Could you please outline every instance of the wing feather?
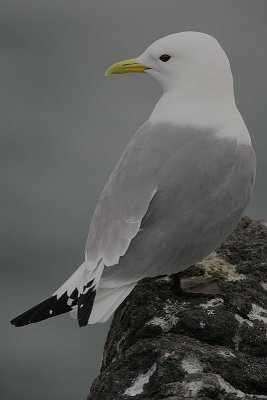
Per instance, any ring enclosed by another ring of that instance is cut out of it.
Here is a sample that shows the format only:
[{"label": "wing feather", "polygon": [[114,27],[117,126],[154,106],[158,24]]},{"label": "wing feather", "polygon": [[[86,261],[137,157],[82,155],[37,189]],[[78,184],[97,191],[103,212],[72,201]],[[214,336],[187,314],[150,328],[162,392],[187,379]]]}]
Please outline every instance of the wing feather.
[{"label": "wing feather", "polygon": [[138,234],[142,220],[148,210],[149,205],[157,190],[156,172],[159,165],[159,159],[155,158],[151,146],[146,144],[146,136],[150,129],[149,124],[145,124],[134,136],[128,145],[111,175],[101,195],[92,220],[85,251],[86,262],[89,270],[102,258],[105,267],[114,265],[118,263],[121,256],[125,254],[132,240]]}]

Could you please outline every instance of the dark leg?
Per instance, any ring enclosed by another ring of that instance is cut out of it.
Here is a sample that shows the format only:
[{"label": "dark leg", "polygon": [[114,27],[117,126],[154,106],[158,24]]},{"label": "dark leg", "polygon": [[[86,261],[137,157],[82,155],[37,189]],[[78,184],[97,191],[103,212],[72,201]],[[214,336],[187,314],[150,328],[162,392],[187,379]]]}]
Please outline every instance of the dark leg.
[{"label": "dark leg", "polygon": [[[187,297],[203,297],[207,298],[224,297],[220,290],[219,286],[215,282],[208,280],[203,280],[199,279],[185,278],[181,279],[180,273],[176,273],[171,276],[173,280],[174,284],[174,288],[177,295]],[[187,288],[187,290],[184,289]]]}]

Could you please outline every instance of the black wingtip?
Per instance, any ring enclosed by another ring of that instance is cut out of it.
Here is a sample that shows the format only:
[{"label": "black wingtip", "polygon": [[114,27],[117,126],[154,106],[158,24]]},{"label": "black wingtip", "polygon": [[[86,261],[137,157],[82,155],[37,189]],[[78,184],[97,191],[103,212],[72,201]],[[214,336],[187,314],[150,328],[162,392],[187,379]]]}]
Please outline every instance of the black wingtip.
[{"label": "black wingtip", "polygon": [[96,293],[94,286],[92,288],[91,285],[93,284],[93,280],[83,287],[85,292],[79,296],[79,293],[77,289],[74,290],[71,295],[67,295],[67,291],[59,297],[59,298],[55,295],[48,298],[42,302],[23,313],[10,321],[10,324],[16,327],[20,327],[34,323],[71,311],[74,307],[78,305],[78,311],[77,315],[78,319],[78,323],[80,327],[86,326],[88,322],[92,309]]},{"label": "black wingtip", "polygon": [[[78,311],[77,315],[79,327],[83,327],[87,325],[92,309],[96,293],[94,286],[85,293],[81,294],[78,300]],[[87,284],[87,288],[92,282],[92,281]]]},{"label": "black wingtip", "polygon": [[27,325],[37,321],[33,321],[33,316],[36,314],[40,314],[40,311],[43,317],[42,319],[45,319],[49,317],[49,311],[50,309],[57,300],[56,296],[52,296],[35,306],[10,321],[10,324],[16,327],[19,327]]},{"label": "black wingtip", "polygon": [[15,318],[10,321],[10,324],[16,327],[20,327],[41,321],[67,312],[72,310],[73,306],[77,304],[77,299],[71,299],[72,301],[71,305],[68,304],[69,297],[66,292],[60,297],[58,299],[56,295],[52,296]]}]

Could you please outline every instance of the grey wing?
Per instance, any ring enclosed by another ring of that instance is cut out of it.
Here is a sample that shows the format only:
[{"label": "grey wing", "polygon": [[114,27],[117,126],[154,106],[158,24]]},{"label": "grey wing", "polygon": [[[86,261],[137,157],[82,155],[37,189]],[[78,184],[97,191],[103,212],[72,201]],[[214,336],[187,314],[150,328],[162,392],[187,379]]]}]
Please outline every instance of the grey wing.
[{"label": "grey wing", "polygon": [[149,207],[151,201],[157,190],[157,171],[160,166],[162,160],[154,157],[153,150],[153,146],[151,146],[151,128],[147,122],[137,132],[129,143],[111,175],[101,195],[92,220],[86,245],[85,252],[86,261],[89,270],[93,270],[101,258],[105,266],[116,265],[119,261],[120,257],[124,255],[128,248],[132,239],[136,236],[140,228],[141,222]]},{"label": "grey wing", "polygon": [[113,172],[101,196],[93,218],[86,247],[86,258],[89,269],[101,259],[106,267],[101,278],[102,286],[107,285],[127,284],[139,280],[146,276],[153,276],[165,273],[173,273],[186,268],[207,255],[232,231],[239,220],[249,199],[254,179],[254,168],[253,155],[250,149],[245,150],[245,159],[240,156],[235,140],[227,140],[217,137],[215,133],[191,128],[183,128],[167,124],[152,126],[146,123],[132,139]]},{"label": "grey wing", "polygon": [[[122,155],[111,175],[101,195],[94,214],[90,228],[85,250],[85,256],[89,271],[92,271],[101,259],[106,267],[117,264],[119,260],[126,252],[132,240],[138,233],[141,223],[149,208],[151,201],[156,194],[159,181],[159,172],[169,160],[170,155],[178,151],[182,152],[188,144],[187,132],[169,124],[150,125],[147,121],[135,134]],[[167,185],[168,175],[165,180]]]}]

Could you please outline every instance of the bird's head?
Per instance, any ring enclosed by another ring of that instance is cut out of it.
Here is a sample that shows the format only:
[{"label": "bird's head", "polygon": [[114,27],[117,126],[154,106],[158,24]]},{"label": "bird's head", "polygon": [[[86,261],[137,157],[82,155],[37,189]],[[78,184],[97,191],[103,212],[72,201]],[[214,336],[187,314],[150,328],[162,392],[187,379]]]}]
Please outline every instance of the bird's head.
[{"label": "bird's head", "polygon": [[216,83],[215,87],[229,85],[232,89],[232,78],[229,61],[224,51],[215,38],[205,33],[193,32],[180,32],[164,37],[158,40],[148,47],[140,56],[135,59],[126,60],[113,65],[106,71],[106,75],[117,74],[132,72],[144,72],[150,75],[157,80],[165,92],[180,89],[186,91],[191,88],[195,91],[205,86],[206,88]]}]

